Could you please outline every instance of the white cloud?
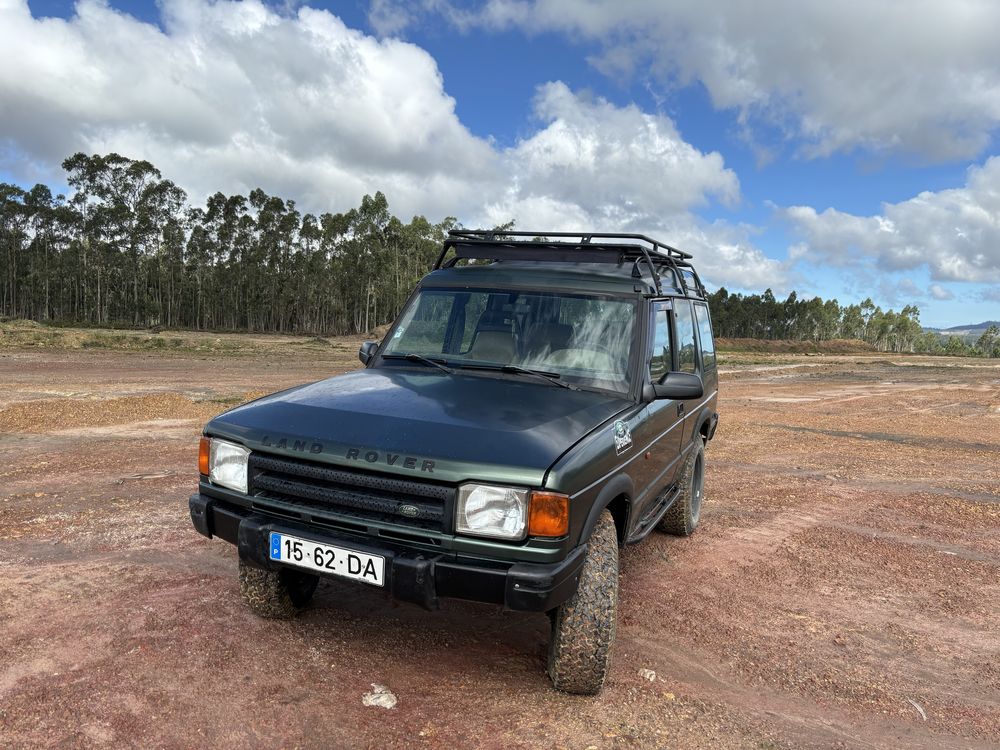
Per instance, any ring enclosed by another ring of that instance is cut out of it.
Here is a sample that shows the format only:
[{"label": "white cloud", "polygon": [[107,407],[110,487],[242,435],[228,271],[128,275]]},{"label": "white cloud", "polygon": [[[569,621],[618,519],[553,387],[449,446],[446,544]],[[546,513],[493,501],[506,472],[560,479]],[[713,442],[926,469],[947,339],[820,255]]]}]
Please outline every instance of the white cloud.
[{"label": "white cloud", "polygon": [[644,113],[634,106],[619,108],[602,99],[576,95],[564,83],[550,83],[540,87],[535,100],[535,114],[545,126],[530,137],[523,139],[502,154],[511,179],[494,211],[516,210],[519,216],[536,215],[542,224],[562,214],[620,229],[684,215],[691,207],[703,205],[712,194],[730,205],[739,199],[739,184],[736,175],[724,165],[719,153],[704,154],[682,140],[670,118]]},{"label": "white cloud", "polygon": [[849,0],[845,2],[809,2],[721,0],[708,6],[697,0],[621,0],[583,3],[576,0],[488,0],[474,10],[437,0],[423,3],[459,27],[520,28],[528,34],[551,30],[598,44],[592,63],[610,76],[649,71],[669,86],[702,82],[716,107],[737,109],[741,123],[776,125],[803,139],[802,154],[819,155],[857,148],[908,153],[932,160],[975,156],[987,145],[1000,120],[1000,49],[995,32],[1000,26],[1000,4],[971,0],[898,2],[894,0]]},{"label": "white cloud", "polygon": [[924,296],[923,292],[915,282],[909,278],[903,278],[897,285],[897,290],[900,295],[904,295],[909,298],[920,298]]},{"label": "white cloud", "polygon": [[881,216],[857,216],[830,209],[820,212],[808,206],[793,206],[778,212],[789,221],[794,232],[801,236],[808,248],[805,258],[842,266],[874,261],[880,269],[891,271],[913,269],[927,265],[933,279],[941,281],[1000,282],[1000,157],[992,157],[981,166],[969,168],[965,186],[936,192],[923,192],[909,200],[894,204],[883,204]]},{"label": "white cloud", "polygon": [[876,286],[877,292],[873,297],[893,307],[899,307],[913,301],[914,297],[920,297],[924,296],[910,279],[905,278],[897,282],[887,277],[880,277]]},{"label": "white cloud", "polygon": [[380,189],[393,196],[405,211],[420,206],[433,213],[447,213],[462,205],[470,179],[500,182],[499,159],[489,143],[470,134],[457,118],[433,58],[417,46],[393,40],[380,41],[348,28],[332,14],[304,7],[287,17],[256,1],[207,3],[202,0],[166,0],[161,4],[164,30],[113,10],[96,0],[80,0],[73,20],[33,19],[24,0],[0,0],[0,99],[4,111],[0,137],[30,160],[56,163],[74,151],[103,152],[114,150],[148,159],[198,197],[217,190],[236,193],[260,186],[274,193],[297,196],[308,206],[351,205],[366,191]]},{"label": "white cloud", "polygon": [[[644,231],[695,252],[708,280],[732,286],[782,285],[785,269],[754,248],[748,228],[700,221],[692,211],[714,199],[730,206],[740,201],[739,181],[718,153],[703,153],[684,141],[671,119],[575,92],[558,81],[540,86],[535,101],[536,130],[505,150],[470,133],[457,116],[433,57],[417,46],[394,39],[380,40],[349,28],[329,12],[289,5],[281,12],[258,1],[162,0],[161,27],[143,23],[96,0],[80,0],[71,20],[33,18],[24,0],[0,0],[0,166],[12,171],[49,170],[74,151],[121,154],[149,160],[189,192],[196,203],[217,190],[233,194],[259,187],[272,194],[295,198],[304,211],[345,210],[357,204],[363,194],[384,191],[396,215],[456,216],[468,225],[490,225],[515,219],[521,229]],[[385,29],[403,28],[409,21],[388,3],[377,4]]]},{"label": "white cloud", "polygon": [[674,238],[677,245],[693,254],[701,278],[710,287],[728,286],[733,291],[759,291],[770,287],[778,295],[791,291],[789,284],[788,264],[768,257],[753,245],[751,228],[720,223],[707,224],[695,222],[687,226],[663,226],[664,236]]},{"label": "white cloud", "polygon": [[372,27],[381,36],[391,36],[399,34],[413,23],[413,14],[410,9],[391,0],[371,0],[368,16],[368,20]]},{"label": "white cloud", "polygon": [[770,287],[776,292],[789,292],[788,264],[765,256],[753,243],[751,228],[721,222],[711,223],[702,221],[689,214],[656,220],[651,218],[635,223],[623,221],[621,216],[607,216],[613,211],[605,210],[606,219],[596,221],[578,204],[548,197],[519,198],[507,195],[502,201],[486,205],[480,226],[496,226],[516,217],[518,227],[531,230],[544,228],[549,231],[580,231],[584,227],[601,227],[605,230],[644,234],[661,240],[692,254],[701,279],[711,289],[725,286],[734,291],[757,291]]},{"label": "white cloud", "polygon": [[939,284],[932,284],[929,289],[930,294],[933,299],[943,301],[951,300],[955,298],[955,293]]},{"label": "white cloud", "polygon": [[633,105],[619,108],[602,99],[574,94],[563,83],[550,83],[540,87],[535,100],[535,114],[545,127],[504,152],[503,156],[510,181],[504,192],[486,204],[479,224],[496,225],[515,217],[520,228],[577,231],[584,227],[601,227],[608,231],[638,232],[661,238],[694,254],[706,283],[743,288],[786,286],[785,265],[765,257],[751,242],[748,228],[700,221],[690,211],[714,196],[728,205],[739,201],[739,181],[717,152],[704,154],[683,140],[670,118],[644,113]]}]

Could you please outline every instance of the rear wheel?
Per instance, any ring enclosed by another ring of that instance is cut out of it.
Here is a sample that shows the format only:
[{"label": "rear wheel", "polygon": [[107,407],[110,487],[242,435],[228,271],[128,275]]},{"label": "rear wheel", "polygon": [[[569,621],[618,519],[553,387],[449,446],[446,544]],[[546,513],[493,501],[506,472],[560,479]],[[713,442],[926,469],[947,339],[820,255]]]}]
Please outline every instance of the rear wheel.
[{"label": "rear wheel", "polygon": [[603,686],[608,669],[615,633],[619,568],[618,557],[618,542],[614,521],[609,511],[605,510],[590,538],[577,590],[569,600],[555,610],[549,648],[548,671],[555,687],[563,692],[586,695],[596,695]]},{"label": "rear wheel", "polygon": [[658,524],[660,530],[670,534],[681,536],[690,536],[697,527],[704,498],[704,442],[698,437],[683,467],[680,480],[681,492],[677,499]]},{"label": "rear wheel", "polygon": [[318,576],[287,569],[277,571],[265,570],[254,567],[240,560],[239,565],[239,579],[241,596],[248,607],[257,615],[269,619],[289,619],[297,615],[311,598],[318,584]]}]

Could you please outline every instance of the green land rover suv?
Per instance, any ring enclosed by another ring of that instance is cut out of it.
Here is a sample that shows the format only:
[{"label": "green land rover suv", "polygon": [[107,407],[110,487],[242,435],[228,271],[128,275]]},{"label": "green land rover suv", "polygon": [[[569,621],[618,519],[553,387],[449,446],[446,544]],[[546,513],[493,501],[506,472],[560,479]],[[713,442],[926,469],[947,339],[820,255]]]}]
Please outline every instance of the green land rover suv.
[{"label": "green land rover suv", "polygon": [[307,604],[322,576],[347,579],[433,610],[442,596],[487,602],[515,610],[547,612],[552,622],[548,667],[554,686],[569,693],[592,694],[600,691],[607,673],[616,624],[619,547],[640,541],[655,529],[684,537],[696,530],[704,500],[704,449],[717,427],[717,371],[711,320],[705,292],[688,254],[642,235],[459,231],[451,232],[432,271],[423,278],[381,343],[366,342],[358,352],[364,369],[267,396],[222,414],[206,424],[199,457],[200,483],[188,504],[195,529],[237,545],[241,593],[251,610],[264,617],[291,617]]}]

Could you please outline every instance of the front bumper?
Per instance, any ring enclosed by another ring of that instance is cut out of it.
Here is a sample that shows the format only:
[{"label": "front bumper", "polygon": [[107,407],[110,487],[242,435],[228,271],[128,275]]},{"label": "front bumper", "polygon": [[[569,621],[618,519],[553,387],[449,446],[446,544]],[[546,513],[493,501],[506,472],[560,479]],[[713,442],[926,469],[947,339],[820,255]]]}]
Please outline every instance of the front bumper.
[{"label": "front bumper", "polygon": [[289,520],[271,518],[199,493],[189,497],[191,519],[197,531],[209,538],[216,536],[237,545],[241,559],[257,567],[275,570],[286,566],[269,558],[269,535],[273,530],[384,557],[386,561],[386,588],[394,598],[415,603],[429,609],[437,608],[439,598],[455,598],[500,604],[509,609],[527,611],[548,611],[565,602],[576,591],[587,545],[576,547],[561,562],[549,564],[516,563],[512,564],[409,549],[401,545],[387,544],[380,540],[372,544],[365,538],[312,527]]}]

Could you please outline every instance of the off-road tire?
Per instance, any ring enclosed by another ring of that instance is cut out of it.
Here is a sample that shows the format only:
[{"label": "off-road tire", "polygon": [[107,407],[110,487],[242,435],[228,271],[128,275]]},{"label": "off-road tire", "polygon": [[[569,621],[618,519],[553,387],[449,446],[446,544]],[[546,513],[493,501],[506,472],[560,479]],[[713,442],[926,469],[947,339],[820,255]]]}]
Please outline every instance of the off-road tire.
[{"label": "off-road tire", "polygon": [[240,560],[239,565],[239,578],[241,595],[248,608],[259,616],[268,619],[290,619],[296,616],[311,598],[318,584],[318,576],[287,569],[276,571],[265,570],[254,567]]},{"label": "off-road tire", "polygon": [[609,511],[604,510],[590,538],[577,590],[571,598],[555,610],[549,647],[548,672],[555,687],[562,692],[584,695],[596,695],[603,686],[609,665],[611,650],[615,635],[619,571],[618,542],[614,521]]},{"label": "off-road tire", "polygon": [[700,513],[704,503],[704,441],[698,436],[684,464],[679,482],[681,489],[680,495],[660,521],[657,527],[660,531],[679,536],[690,536],[697,527],[700,519]]}]

